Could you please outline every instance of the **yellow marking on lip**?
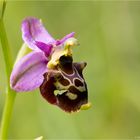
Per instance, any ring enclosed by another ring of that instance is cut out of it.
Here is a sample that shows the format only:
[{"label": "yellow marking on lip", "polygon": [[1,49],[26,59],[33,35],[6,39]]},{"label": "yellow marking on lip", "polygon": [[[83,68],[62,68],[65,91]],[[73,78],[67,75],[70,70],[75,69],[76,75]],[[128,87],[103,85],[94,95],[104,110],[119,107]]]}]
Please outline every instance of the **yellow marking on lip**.
[{"label": "yellow marking on lip", "polygon": [[90,108],[91,107],[91,103],[86,103],[88,104],[83,104],[80,109],[81,110],[86,110]]},{"label": "yellow marking on lip", "polygon": [[54,90],[54,94],[57,95],[61,95],[68,90]]},{"label": "yellow marking on lip", "polygon": [[70,92],[69,91],[66,95],[69,99],[74,100],[77,98],[77,95]]},{"label": "yellow marking on lip", "polygon": [[55,85],[57,89],[61,90],[65,90],[69,88],[70,86],[70,84],[66,86],[63,85],[59,82],[57,81],[53,84]]}]

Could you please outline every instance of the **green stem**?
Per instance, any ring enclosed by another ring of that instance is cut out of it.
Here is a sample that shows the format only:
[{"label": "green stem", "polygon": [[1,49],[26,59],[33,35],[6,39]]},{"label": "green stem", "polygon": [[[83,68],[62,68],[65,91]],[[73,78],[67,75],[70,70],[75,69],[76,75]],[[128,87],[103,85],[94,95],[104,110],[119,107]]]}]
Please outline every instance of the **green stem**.
[{"label": "green stem", "polygon": [[2,49],[4,57],[6,70],[7,78],[7,86],[8,90],[7,91],[5,104],[3,114],[1,123],[0,140],[2,140],[7,139],[9,124],[10,124],[10,120],[13,108],[14,101],[16,96],[16,93],[10,88],[9,84],[9,80],[12,67],[12,62],[10,50],[7,37],[3,21],[2,17],[0,20],[0,38],[2,46]]},{"label": "green stem", "polygon": [[6,96],[6,98],[3,114],[1,124],[0,139],[1,140],[3,140],[7,139],[9,124],[10,124],[11,116],[13,108],[14,102],[16,96],[15,92],[14,92],[10,90],[8,90],[8,92]]}]

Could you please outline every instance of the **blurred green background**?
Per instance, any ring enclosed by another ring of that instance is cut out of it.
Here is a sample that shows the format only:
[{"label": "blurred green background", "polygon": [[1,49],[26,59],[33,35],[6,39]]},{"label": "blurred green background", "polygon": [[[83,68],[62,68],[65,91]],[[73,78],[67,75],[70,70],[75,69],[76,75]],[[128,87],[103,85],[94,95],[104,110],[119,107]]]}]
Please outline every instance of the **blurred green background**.
[{"label": "blurred green background", "polygon": [[[16,99],[10,126],[9,135],[9,139],[32,139],[41,136],[48,139],[72,139],[76,140],[91,139],[129,139],[140,138],[140,1],[134,2],[108,1],[90,1],[86,2],[82,1],[12,1],[8,1],[4,17],[4,21],[13,57],[14,60],[23,42],[21,35],[21,23],[24,18],[28,16],[33,16],[42,19],[45,26],[54,38],[60,38],[74,30],[76,33],[76,37],[79,41],[81,45],[74,48],[74,57],[75,61],[86,61],[88,64],[84,72],[84,75],[88,85],[89,95],[89,100],[93,105],[91,109],[74,114],[68,114],[62,111],[58,108],[47,103],[41,96],[38,89],[29,93],[19,93]],[[2,110],[4,105],[5,95],[6,79],[5,68],[1,46],[0,44],[0,120],[2,115]]]}]

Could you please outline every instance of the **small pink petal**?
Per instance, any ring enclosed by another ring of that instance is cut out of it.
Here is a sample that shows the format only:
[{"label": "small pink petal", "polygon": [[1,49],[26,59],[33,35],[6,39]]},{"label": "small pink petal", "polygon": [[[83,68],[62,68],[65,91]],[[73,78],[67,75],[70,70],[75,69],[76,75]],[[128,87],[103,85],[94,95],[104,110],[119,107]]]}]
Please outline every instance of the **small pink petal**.
[{"label": "small pink petal", "polygon": [[56,45],[58,45],[62,44],[68,39],[72,37],[74,37],[75,33],[76,32],[71,32],[71,33],[65,36],[61,39],[56,41]]}]

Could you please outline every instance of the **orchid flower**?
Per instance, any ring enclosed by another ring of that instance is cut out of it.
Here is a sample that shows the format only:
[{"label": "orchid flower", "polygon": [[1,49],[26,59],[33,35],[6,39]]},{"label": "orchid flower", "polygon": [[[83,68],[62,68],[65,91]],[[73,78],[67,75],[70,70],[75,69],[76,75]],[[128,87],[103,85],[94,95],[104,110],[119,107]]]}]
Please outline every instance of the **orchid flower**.
[{"label": "orchid flower", "polygon": [[77,41],[74,37],[74,32],[71,33],[59,40],[55,40],[48,32],[44,27],[41,21],[35,18],[31,17],[23,20],[22,25],[22,37],[24,41],[32,51],[28,54],[21,58],[15,65],[11,74],[10,80],[10,84],[11,88],[18,92],[24,92],[31,91],[37,88],[40,88],[41,95],[51,104],[56,105],[62,109],[67,112],[75,112],[81,109],[88,108],[89,105],[87,97],[87,86],[82,74],[82,71],[86,65],[86,62],[74,63],[72,56],[72,51],[71,47],[77,45],[78,45]]}]

